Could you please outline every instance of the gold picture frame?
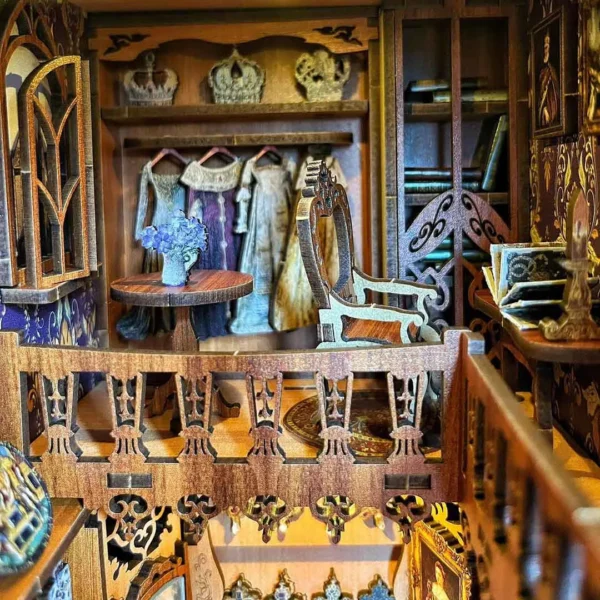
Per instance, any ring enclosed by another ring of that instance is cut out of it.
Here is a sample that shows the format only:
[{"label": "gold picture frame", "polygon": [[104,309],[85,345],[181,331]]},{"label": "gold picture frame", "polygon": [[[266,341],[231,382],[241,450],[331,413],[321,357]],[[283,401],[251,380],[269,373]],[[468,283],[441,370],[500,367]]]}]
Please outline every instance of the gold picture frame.
[{"label": "gold picture frame", "polygon": [[531,117],[533,138],[538,139],[558,137],[575,132],[577,125],[577,66],[576,45],[568,42],[566,32],[571,30],[572,13],[562,6],[544,18],[530,30]]},{"label": "gold picture frame", "polygon": [[582,5],[582,29],[581,33],[582,47],[582,105],[583,127],[584,133],[591,135],[600,135],[600,0],[586,0]]},{"label": "gold picture frame", "polygon": [[415,523],[414,530],[411,564],[411,578],[413,593],[413,600],[471,600],[472,576],[467,564],[464,548],[456,537],[443,526],[431,520]]}]

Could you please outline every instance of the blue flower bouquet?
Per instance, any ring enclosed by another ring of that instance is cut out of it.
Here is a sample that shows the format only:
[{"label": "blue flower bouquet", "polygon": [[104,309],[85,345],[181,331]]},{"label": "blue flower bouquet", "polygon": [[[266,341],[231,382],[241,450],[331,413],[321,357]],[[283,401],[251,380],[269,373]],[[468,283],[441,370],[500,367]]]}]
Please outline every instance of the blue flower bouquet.
[{"label": "blue flower bouquet", "polygon": [[207,240],[206,227],[197,218],[186,218],[182,211],[177,211],[169,222],[158,226],[147,227],[142,231],[141,240],[143,247],[147,249],[153,249],[164,255],[162,274],[162,281],[165,285],[174,286],[182,286],[186,284],[190,270],[198,258],[198,252],[207,250]]}]

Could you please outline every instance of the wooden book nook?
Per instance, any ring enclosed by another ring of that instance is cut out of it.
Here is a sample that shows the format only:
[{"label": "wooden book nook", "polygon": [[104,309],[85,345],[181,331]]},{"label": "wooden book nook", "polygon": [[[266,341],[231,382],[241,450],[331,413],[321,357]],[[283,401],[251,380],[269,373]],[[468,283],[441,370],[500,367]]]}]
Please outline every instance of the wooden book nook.
[{"label": "wooden book nook", "polygon": [[594,366],[600,363],[598,307],[600,303],[600,0],[485,0],[171,0],[4,0],[0,7],[0,598],[9,600],[491,600],[600,599],[600,380]]}]

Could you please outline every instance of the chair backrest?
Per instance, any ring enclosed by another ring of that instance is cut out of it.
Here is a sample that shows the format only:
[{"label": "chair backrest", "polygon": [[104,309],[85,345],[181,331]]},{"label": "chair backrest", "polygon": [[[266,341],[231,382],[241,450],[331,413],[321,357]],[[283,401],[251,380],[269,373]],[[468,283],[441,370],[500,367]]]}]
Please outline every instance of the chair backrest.
[{"label": "chair backrest", "polygon": [[[353,303],[355,299],[353,284],[354,250],[351,216],[346,192],[343,186],[337,182],[324,161],[312,161],[308,166],[302,196],[297,206],[296,222],[302,259],[315,300],[320,308],[330,308],[329,297],[331,293]],[[327,275],[324,250],[321,246],[318,226],[319,218],[332,217],[334,221],[339,255],[339,276],[332,288]]]}]

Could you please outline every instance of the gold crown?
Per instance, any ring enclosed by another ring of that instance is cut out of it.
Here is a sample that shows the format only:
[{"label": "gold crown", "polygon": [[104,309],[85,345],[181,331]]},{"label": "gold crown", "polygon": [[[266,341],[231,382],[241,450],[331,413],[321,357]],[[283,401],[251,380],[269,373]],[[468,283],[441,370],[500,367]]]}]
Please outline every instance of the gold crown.
[{"label": "gold crown", "polygon": [[243,57],[234,49],[230,57],[215,64],[209,72],[208,82],[212,90],[214,102],[226,104],[243,103],[260,103],[265,81],[265,74],[263,69],[255,62]]},{"label": "gold crown", "polygon": [[170,69],[155,71],[154,67],[155,63],[155,56],[152,52],[145,54],[145,69],[129,70],[125,75],[123,84],[128,104],[136,106],[156,106],[171,105],[178,85],[178,78],[176,73]]},{"label": "gold crown", "polygon": [[343,87],[350,77],[350,63],[348,57],[334,57],[325,50],[317,50],[313,54],[305,53],[298,58],[295,71],[296,80],[305,88],[308,101],[337,101],[342,99]]}]

